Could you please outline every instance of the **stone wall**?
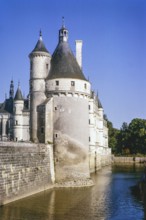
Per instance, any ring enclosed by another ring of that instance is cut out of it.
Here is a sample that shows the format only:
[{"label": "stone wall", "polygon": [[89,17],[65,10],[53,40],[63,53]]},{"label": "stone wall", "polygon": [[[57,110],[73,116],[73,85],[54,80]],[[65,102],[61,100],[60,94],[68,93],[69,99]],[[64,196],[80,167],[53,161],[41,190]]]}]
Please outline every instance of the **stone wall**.
[{"label": "stone wall", "polygon": [[88,179],[90,178],[89,163],[89,140],[88,117],[88,100],[84,99],[64,97],[54,97],[54,109],[56,109],[54,115],[54,148],[55,168],[56,182],[58,183],[62,182],[66,182],[74,180],[75,181]]},{"label": "stone wall", "polygon": [[[94,151],[91,151],[89,155],[90,161],[89,159],[90,165],[90,173],[93,173],[101,169],[102,167],[110,165],[112,161],[111,158],[111,153],[109,148],[108,147],[104,153],[102,151],[102,155],[100,151],[99,152],[99,147],[98,150]],[[103,150],[102,147],[101,149]]]},{"label": "stone wall", "polygon": [[52,147],[51,145],[24,143],[4,142],[0,142],[0,206],[7,203],[27,196],[48,189],[52,187],[55,180],[54,173],[54,164]]},{"label": "stone wall", "polygon": [[[110,164],[110,155],[104,155],[96,154],[96,160],[94,154],[94,171],[90,167],[90,171],[88,166],[89,162],[87,161],[88,156],[81,146],[80,149],[77,141],[76,144],[70,137],[68,140],[68,136],[61,136],[67,138],[67,142],[71,148],[68,155],[64,154],[68,149],[60,154],[61,149],[62,151],[62,144],[58,149],[59,157],[60,158],[56,157],[56,167],[54,170],[54,163],[53,146],[48,144],[38,144],[19,142],[0,142],[0,206],[5,204],[27,196],[32,195],[39,192],[50,188],[57,187],[62,187],[88,186],[94,184],[90,178],[90,172],[93,172],[99,169],[103,166]],[[68,163],[64,164],[66,159],[69,159]],[[62,175],[62,180],[59,174],[60,171]],[[59,168],[58,163],[59,163],[61,168]],[[64,180],[64,175],[66,176]],[[55,150],[55,154],[57,153]]]},{"label": "stone wall", "polygon": [[146,157],[118,157],[114,156],[113,155],[112,160],[115,164],[128,163],[142,163],[146,162]]}]

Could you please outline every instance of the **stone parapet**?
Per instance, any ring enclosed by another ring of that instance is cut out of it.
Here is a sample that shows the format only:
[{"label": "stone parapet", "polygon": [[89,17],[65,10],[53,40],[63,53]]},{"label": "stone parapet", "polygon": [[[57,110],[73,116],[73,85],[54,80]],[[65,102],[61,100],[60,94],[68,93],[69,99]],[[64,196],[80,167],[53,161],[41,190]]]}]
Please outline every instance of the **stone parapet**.
[{"label": "stone parapet", "polygon": [[145,163],[146,161],[146,157],[133,157],[135,156],[131,157],[121,157],[113,156],[112,159],[113,163],[117,164],[120,163],[132,163],[130,164],[135,163]]},{"label": "stone parapet", "polygon": [[2,205],[16,200],[39,192],[53,187],[54,177],[54,170],[53,161],[52,146],[43,144],[22,143],[6,142],[0,142],[0,200],[0,205]]}]

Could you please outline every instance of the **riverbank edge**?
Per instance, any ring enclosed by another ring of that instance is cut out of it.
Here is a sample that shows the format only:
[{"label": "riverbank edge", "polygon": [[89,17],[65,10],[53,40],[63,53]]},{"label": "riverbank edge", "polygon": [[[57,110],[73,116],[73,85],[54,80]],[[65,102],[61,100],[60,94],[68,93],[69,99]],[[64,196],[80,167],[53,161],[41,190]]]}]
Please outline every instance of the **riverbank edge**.
[{"label": "riverbank edge", "polygon": [[128,157],[120,156],[116,156],[112,155],[112,163],[117,164],[142,164],[146,163],[146,157],[138,157],[132,156]]}]

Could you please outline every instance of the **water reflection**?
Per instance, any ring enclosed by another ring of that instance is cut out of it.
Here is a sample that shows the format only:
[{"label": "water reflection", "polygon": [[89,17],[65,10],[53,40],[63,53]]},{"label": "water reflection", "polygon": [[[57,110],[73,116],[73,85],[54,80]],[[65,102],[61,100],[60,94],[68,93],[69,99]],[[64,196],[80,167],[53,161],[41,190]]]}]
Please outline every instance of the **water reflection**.
[{"label": "water reflection", "polygon": [[95,183],[95,186],[87,188],[65,189],[59,189],[47,191],[9,204],[5,206],[0,208],[0,219],[3,220],[134,220],[138,220],[143,219],[143,211],[142,204],[138,201],[132,197],[130,190],[130,186],[134,184],[138,179],[140,174],[139,171],[129,168],[129,170],[124,170],[117,168],[108,167],[99,172],[95,175],[91,175]]},{"label": "water reflection", "polygon": [[143,207],[141,201],[137,201],[132,197],[131,190],[131,186],[136,185],[140,178],[141,168],[139,167],[114,167],[113,170],[112,182],[111,189],[111,199],[112,197],[111,204],[111,208],[110,206],[112,220],[124,219],[125,220],[138,220],[143,219]]}]

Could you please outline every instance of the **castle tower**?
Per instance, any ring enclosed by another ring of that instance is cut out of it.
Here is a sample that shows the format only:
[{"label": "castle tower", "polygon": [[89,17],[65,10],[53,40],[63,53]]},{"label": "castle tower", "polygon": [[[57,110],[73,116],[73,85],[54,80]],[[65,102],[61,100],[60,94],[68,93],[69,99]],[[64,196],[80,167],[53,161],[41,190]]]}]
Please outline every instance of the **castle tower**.
[{"label": "castle tower", "polygon": [[52,104],[53,106],[53,138],[54,148],[55,162],[56,178],[56,182],[66,181],[70,181],[74,179],[79,180],[84,180],[90,177],[89,166],[89,159],[88,155],[89,145],[89,136],[88,113],[88,100],[90,97],[90,83],[86,79],[75,57],[70,48],[68,41],[68,32],[67,28],[63,24],[59,32],[59,41],[57,46],[52,56],[50,69],[49,74],[46,80],[46,94],[49,100],[53,100]]},{"label": "castle tower", "polygon": [[20,88],[19,84],[18,87],[18,88],[15,95],[13,107],[14,116],[13,117],[13,135],[14,141],[18,141],[23,140],[23,113],[24,105],[24,101]]},{"label": "castle tower", "polygon": [[43,42],[41,30],[40,33],[39,39],[34,49],[30,54],[29,56],[30,60],[30,135],[31,141],[36,142],[38,142],[37,133],[38,124],[37,121],[38,116],[37,115],[37,106],[41,104],[46,98],[45,93],[45,80],[50,68],[50,62],[51,56],[45,46]]}]

